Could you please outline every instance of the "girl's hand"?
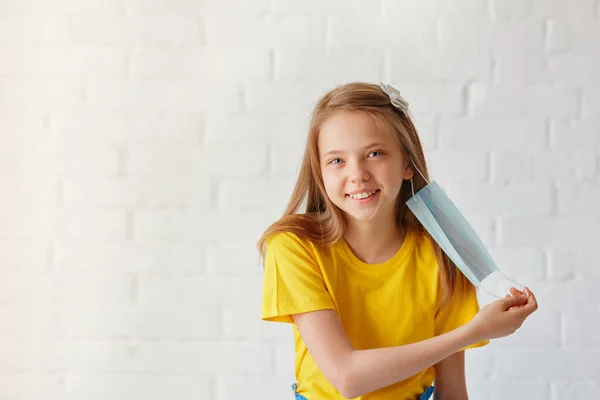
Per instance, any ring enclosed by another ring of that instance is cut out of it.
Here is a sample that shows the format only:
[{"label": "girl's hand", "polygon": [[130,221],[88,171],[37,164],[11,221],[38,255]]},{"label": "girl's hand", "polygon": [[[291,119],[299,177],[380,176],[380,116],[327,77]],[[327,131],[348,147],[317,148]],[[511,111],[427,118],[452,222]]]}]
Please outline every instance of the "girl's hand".
[{"label": "girl's hand", "polygon": [[[519,296],[524,294],[527,296],[528,296],[526,292],[522,291],[519,290],[513,287],[511,287],[510,290],[511,295],[507,294],[504,298],[508,298],[512,296]],[[519,308],[525,306],[523,305],[517,305],[519,306],[514,306],[509,309],[512,309]]]},{"label": "girl's hand", "polygon": [[477,314],[467,325],[475,338],[475,343],[482,340],[498,338],[507,336],[515,332],[522,324],[527,317],[537,310],[538,306],[536,299],[532,292],[526,287],[522,293],[513,287],[510,292],[514,294],[491,303],[479,311]]}]

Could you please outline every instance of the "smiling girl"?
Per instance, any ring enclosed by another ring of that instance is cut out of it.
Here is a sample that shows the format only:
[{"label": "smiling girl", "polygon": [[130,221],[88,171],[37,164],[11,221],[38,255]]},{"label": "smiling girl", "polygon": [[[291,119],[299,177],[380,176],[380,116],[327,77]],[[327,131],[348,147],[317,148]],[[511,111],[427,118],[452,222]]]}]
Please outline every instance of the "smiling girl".
[{"label": "smiling girl", "polygon": [[[400,96],[389,96],[385,87],[366,83],[351,83],[333,89],[321,98],[314,109],[300,173],[289,204],[282,217],[266,230],[258,243],[264,262],[262,320],[292,323],[295,341],[295,372],[297,383],[292,386],[298,400],[357,398],[364,400],[429,399],[435,389],[437,399],[467,399],[464,350],[486,345],[490,339],[511,335],[537,307],[534,295],[526,288],[524,293],[512,288],[512,294],[480,310],[474,287],[441,250],[404,203],[412,196],[411,183],[416,192],[425,186],[428,174],[420,139],[408,113],[407,104]],[[306,209],[300,210],[303,201]]]}]

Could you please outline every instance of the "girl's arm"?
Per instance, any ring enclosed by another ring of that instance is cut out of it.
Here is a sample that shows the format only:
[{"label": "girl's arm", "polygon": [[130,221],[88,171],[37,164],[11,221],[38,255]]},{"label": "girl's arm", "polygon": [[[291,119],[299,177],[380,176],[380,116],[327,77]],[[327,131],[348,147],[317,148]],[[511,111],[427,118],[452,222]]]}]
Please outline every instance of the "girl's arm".
[{"label": "girl's arm", "polygon": [[294,315],[294,321],[302,338],[320,370],[335,388],[345,397],[351,399],[390,385],[405,379],[433,365],[465,347],[476,342],[466,325],[445,334],[419,342],[402,346],[364,350],[355,350],[344,331],[336,312],[332,310],[322,310]]},{"label": "girl's arm", "polygon": [[465,351],[460,351],[435,364],[435,400],[468,400],[467,388],[465,376]]},{"label": "girl's arm", "polygon": [[[346,398],[354,398],[401,381],[437,363],[464,348],[485,339],[506,336],[514,332],[521,325],[525,318],[538,308],[535,299],[531,293],[529,299],[515,296],[494,302],[481,310],[472,321],[452,331],[423,341],[402,346],[362,350],[355,349],[345,333],[337,313],[333,310],[322,310],[293,315],[294,322],[307,348],[320,370],[333,386]],[[510,310],[511,307],[526,303],[524,307]]]}]

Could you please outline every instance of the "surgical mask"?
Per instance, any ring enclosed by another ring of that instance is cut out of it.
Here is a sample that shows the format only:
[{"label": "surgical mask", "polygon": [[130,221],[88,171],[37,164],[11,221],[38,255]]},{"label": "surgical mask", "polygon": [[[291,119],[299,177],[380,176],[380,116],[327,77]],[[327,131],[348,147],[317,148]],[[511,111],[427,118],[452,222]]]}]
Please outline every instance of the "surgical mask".
[{"label": "surgical mask", "polygon": [[411,181],[412,197],[405,202],[407,206],[445,253],[474,286],[482,289],[496,298],[501,298],[490,292],[481,285],[484,280],[496,272],[498,272],[507,279],[523,289],[521,285],[508,277],[501,272],[478,235],[455,205],[435,181],[429,182],[415,166],[420,175],[425,179],[428,184],[415,194],[412,178]]}]

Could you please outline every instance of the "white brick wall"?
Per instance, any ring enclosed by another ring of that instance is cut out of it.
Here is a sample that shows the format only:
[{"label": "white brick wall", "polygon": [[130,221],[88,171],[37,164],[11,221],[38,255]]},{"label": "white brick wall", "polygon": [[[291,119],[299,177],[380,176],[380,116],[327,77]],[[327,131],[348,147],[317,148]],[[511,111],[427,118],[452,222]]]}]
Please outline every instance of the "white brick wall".
[{"label": "white brick wall", "polygon": [[282,213],[299,169],[311,107],[323,92],[349,80],[390,82],[406,94],[422,137],[431,172],[469,218],[504,271],[537,292],[541,308],[516,335],[468,353],[468,382],[471,399],[484,400],[524,399],[600,399],[600,290],[600,77],[600,0],[431,0],[311,1],[71,0],[0,0],[0,348],[0,399],[5,400],[215,400],[292,398],[293,350],[290,326],[260,322],[261,267],[253,245],[265,227]]}]

